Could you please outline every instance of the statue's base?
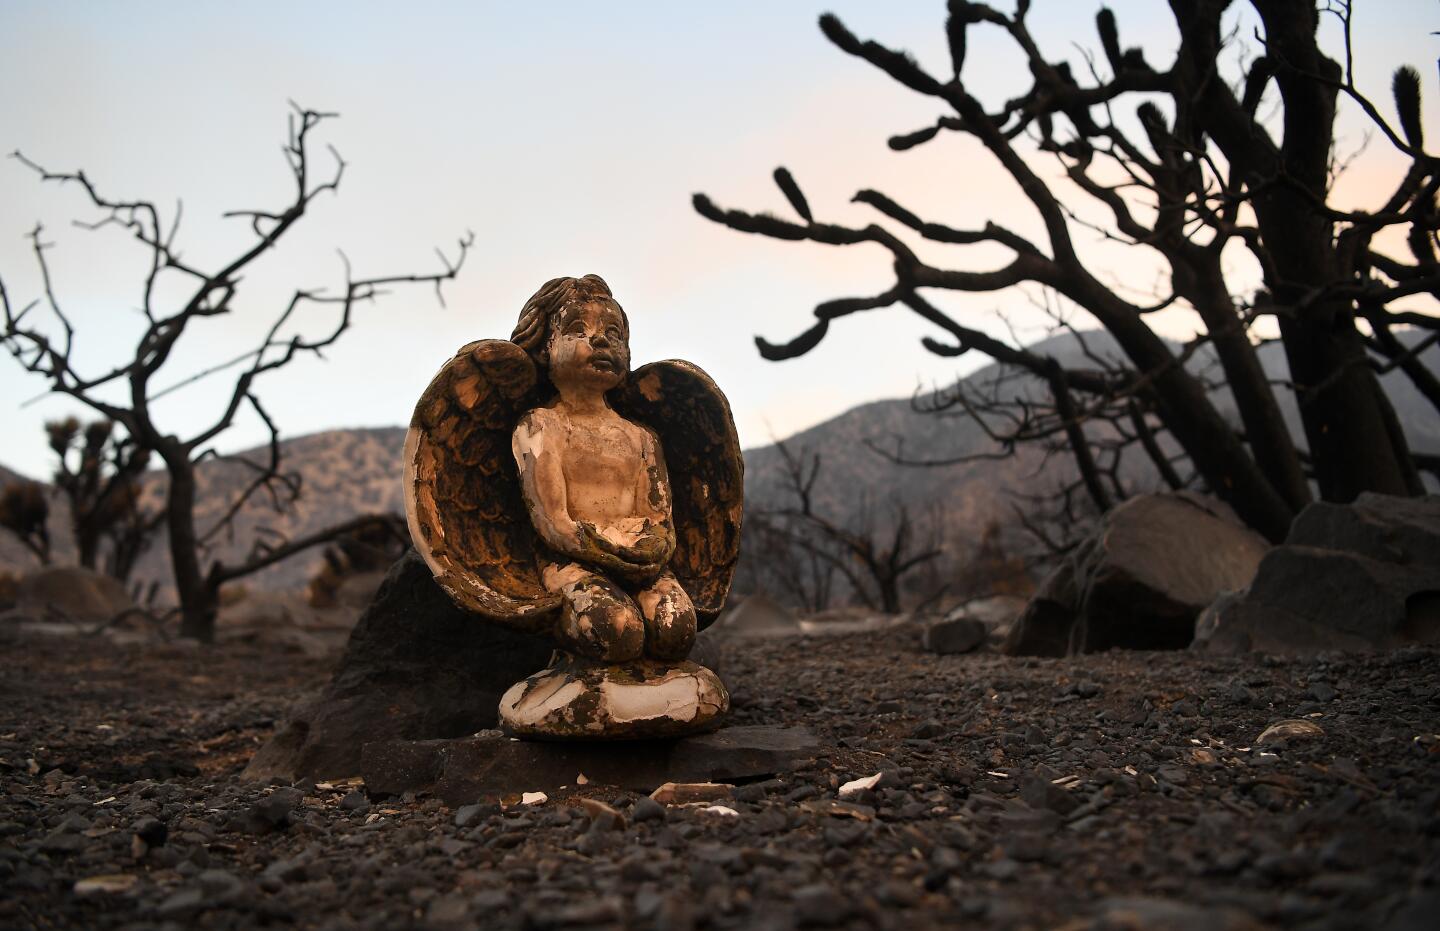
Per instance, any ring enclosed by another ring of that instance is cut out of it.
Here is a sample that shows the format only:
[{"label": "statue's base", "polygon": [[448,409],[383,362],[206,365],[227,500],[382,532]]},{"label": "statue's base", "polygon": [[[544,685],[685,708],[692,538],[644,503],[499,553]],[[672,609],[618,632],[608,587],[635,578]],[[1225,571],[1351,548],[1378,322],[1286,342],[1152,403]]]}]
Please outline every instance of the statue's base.
[{"label": "statue's base", "polygon": [[498,706],[501,727],[508,735],[535,740],[628,740],[669,739],[699,734],[717,728],[729,708],[729,694],[714,672],[692,661],[672,663],[645,660],[613,665],[600,664],[557,652],[555,660],[549,667],[517,683],[503,695]]},{"label": "statue's base", "polygon": [[804,727],[740,726],[679,740],[570,743],[523,741],[488,732],[466,738],[420,741],[389,740],[364,744],[362,755],[362,775],[371,796],[396,796],[407,792],[430,793],[451,806],[472,803],[485,796],[557,790],[582,784],[609,785],[646,793],[667,782],[732,782],[758,779],[786,772],[820,752],[822,746],[810,731]]}]

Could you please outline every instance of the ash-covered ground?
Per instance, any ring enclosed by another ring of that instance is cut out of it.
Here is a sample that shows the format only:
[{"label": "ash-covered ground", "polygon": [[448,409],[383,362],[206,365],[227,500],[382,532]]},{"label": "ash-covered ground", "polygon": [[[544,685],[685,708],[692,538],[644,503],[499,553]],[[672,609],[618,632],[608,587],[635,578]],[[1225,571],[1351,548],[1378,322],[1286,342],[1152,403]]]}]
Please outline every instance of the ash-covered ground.
[{"label": "ash-covered ground", "polygon": [[[992,655],[936,656],[921,652],[918,634],[903,628],[877,633],[727,643],[722,672],[735,694],[735,723],[806,724],[831,748],[802,770],[741,787],[721,803],[666,807],[631,793],[585,785],[527,807],[514,798],[487,798],[455,811],[429,798],[371,798],[357,785],[256,786],[235,776],[293,701],[328,678],[329,662],[257,644],[118,646],[100,638],[10,637],[1,674],[0,926],[20,928],[262,927],[343,928],[1111,928],[1431,928],[1440,905],[1440,653],[1428,650],[1286,659],[1116,652],[1067,660],[1020,660]],[[1288,718],[1315,723],[1321,732],[1260,745],[1261,732]],[[881,772],[878,786],[840,802],[839,786]]]}]

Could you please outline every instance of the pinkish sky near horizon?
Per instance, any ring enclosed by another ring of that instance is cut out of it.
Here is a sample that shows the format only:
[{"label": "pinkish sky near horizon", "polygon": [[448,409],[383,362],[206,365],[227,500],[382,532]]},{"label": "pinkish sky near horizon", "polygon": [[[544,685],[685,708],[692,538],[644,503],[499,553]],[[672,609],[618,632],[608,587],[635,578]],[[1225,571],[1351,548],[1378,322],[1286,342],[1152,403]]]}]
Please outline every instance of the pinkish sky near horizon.
[{"label": "pinkish sky near horizon", "polygon": [[[198,322],[157,384],[168,385],[255,342],[294,288],[341,284],[340,247],[363,276],[428,270],[469,229],[478,245],[441,308],[430,288],[402,288],[358,312],[355,326],[320,360],[306,358],[256,384],[286,437],[339,427],[403,425],[431,374],[464,342],[508,335],[524,300],[550,276],[596,272],[607,279],[632,320],[634,361],[684,357],[706,368],[730,397],[744,446],[764,445],[864,403],[951,381],[988,360],[937,358],[919,345],[933,330],[903,309],[873,311],[840,321],[808,356],[776,365],[759,359],[752,337],[786,340],[808,327],[815,303],[884,290],[892,281],[883,249],[778,242],[732,232],[698,217],[689,197],[703,191],[722,206],[791,215],[769,174],[786,164],[804,188],[817,219],[864,224],[876,215],[848,201],[856,190],[874,186],[935,221],[975,228],[992,218],[1025,233],[1039,224],[1016,188],[973,143],[949,135],[905,154],[888,151],[886,138],[931,124],[941,108],[830,45],[815,26],[819,13],[833,9],[857,35],[910,51],[935,75],[948,74],[943,2],[675,4],[328,3],[6,2],[0,14],[0,145],[56,170],[83,168],[108,195],[151,199],[165,212],[185,204],[178,242],[187,260],[216,265],[244,246],[249,232],[223,211],[284,206],[290,179],[280,153],[291,100],[343,115],[320,130],[317,165],[328,170],[330,142],[349,164],[338,196],[321,198],[291,234],[247,276],[233,316]],[[0,160],[0,275],[18,306],[42,294],[26,233],[43,222],[57,292],[80,332],[76,358],[91,373],[125,358],[140,331],[137,308],[147,252],[117,230],[80,231],[70,221],[99,218],[75,188],[42,183],[17,160]],[[1389,73],[1404,62],[1421,70],[1430,135],[1440,134],[1436,69],[1440,9],[1433,0],[1355,3],[1358,84],[1389,114]],[[52,469],[42,422],[82,411],[73,400],[43,396],[46,384],[0,355],[0,464],[39,478]],[[1005,315],[1027,339],[1044,333],[1035,290],[935,297],[969,324],[1004,335]],[[1037,0],[1029,19],[1045,51],[1079,61],[1079,48],[1099,50],[1092,20],[1101,3]],[[1021,90],[1016,54],[994,29],[973,35],[966,82],[994,104]],[[1372,206],[1400,178],[1404,162],[1378,134],[1342,180],[1341,201]],[[172,394],[156,407],[164,429],[186,436],[209,424],[228,395],[231,380],[221,375]],[[1177,37],[1162,3],[1115,0],[1124,45],[1142,45],[1153,64],[1169,63]],[[1141,299],[1157,289],[1157,263],[1077,230],[1094,265],[1127,294]],[[992,248],[921,248],[928,260],[981,269],[1006,259]],[[266,438],[259,421],[243,418],[215,444],[228,453]],[[1342,155],[1362,145],[1365,126],[1347,104],[1337,134]],[[1169,311],[1159,327],[1178,339],[1194,332],[1189,312]],[[1060,174],[1054,162],[1035,160],[1049,179]],[[1252,274],[1237,258],[1236,282]]]}]

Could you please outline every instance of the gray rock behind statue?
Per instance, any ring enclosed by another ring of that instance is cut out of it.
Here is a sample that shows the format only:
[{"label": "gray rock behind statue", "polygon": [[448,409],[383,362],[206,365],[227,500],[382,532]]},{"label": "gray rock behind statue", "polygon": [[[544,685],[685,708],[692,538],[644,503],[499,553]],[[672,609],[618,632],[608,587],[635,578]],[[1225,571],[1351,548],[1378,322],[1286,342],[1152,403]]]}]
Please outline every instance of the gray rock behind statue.
[{"label": "gray rock behind statue", "polygon": [[1384,649],[1412,643],[1440,643],[1440,496],[1401,498],[1366,493],[1350,504],[1313,503],[1297,518],[1284,544],[1267,554],[1248,590],[1219,599],[1204,612],[1197,626],[1196,647],[1223,653],[1252,651],[1289,653],[1336,649]]},{"label": "gray rock behind statue", "polygon": [[369,741],[455,738],[496,726],[499,696],[514,683],[545,666],[553,648],[546,642],[479,619],[455,607],[418,554],[411,550],[390,569],[374,599],[356,624],[332,680],[317,697],[299,703],[288,722],[256,754],[242,775],[249,779],[337,779],[360,774],[362,745]]},{"label": "gray rock behind statue", "polygon": [[1192,493],[1139,495],[1108,512],[1095,532],[1041,583],[1039,589],[1016,621],[1003,647],[1011,654],[1060,656],[1116,648],[1139,649],[1183,649],[1192,642],[1198,615],[1222,593],[1247,587],[1269,547],[1265,540],[1241,524],[1223,503]]}]

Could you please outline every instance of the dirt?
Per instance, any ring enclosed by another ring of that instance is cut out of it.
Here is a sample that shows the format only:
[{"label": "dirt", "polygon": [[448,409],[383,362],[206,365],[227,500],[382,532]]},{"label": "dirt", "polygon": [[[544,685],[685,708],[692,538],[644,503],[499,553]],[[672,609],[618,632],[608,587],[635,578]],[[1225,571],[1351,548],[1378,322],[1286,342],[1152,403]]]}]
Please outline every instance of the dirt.
[{"label": "dirt", "polygon": [[[805,723],[833,748],[802,771],[734,789],[729,798],[669,807],[607,787],[581,786],[527,806],[517,798],[486,798],[454,811],[429,798],[371,798],[356,784],[251,785],[235,775],[300,693],[323,684],[331,661],[270,644],[118,646],[100,638],[9,636],[0,675],[0,927],[605,928],[1254,928],[1428,928],[1440,896],[1440,653],[1427,650],[1285,659],[1114,652],[1068,660],[1020,660],[991,655],[936,656],[922,652],[917,631],[898,628],[871,633],[727,643],[723,673],[734,693],[735,723]],[[1260,733],[1281,720],[1308,721],[1288,738],[1260,745]],[[878,784],[838,799],[842,784],[879,773]]]}]

